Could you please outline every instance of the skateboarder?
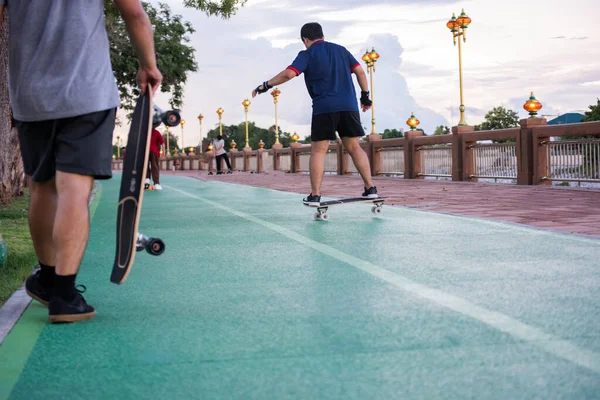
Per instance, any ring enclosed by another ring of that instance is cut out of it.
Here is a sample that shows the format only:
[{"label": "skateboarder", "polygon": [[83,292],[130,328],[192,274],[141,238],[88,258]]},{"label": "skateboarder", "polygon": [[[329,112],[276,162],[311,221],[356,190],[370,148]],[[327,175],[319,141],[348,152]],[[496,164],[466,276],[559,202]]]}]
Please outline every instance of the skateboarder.
[{"label": "skateboarder", "polygon": [[356,75],[361,91],[360,99],[362,111],[366,112],[371,106],[366,75],[360,64],[347,49],[339,45],[325,41],[321,25],[317,23],[307,23],[301,29],[301,40],[307,49],[300,52],[290,66],[270,80],[264,82],[253,91],[252,96],[266,92],[273,87],[284,83],[304,73],[306,86],[313,102],[313,111],[311,131],[311,147],[310,172],[312,191],[304,200],[305,205],[319,205],[321,197],[320,187],[323,178],[325,157],[330,141],[336,141],[336,130],[345,148],[352,158],[364,182],[363,198],[378,198],[377,189],[373,185],[368,157],[359,144],[359,138],[365,135],[361,124],[356,95],[352,78],[352,74]]},{"label": "skateboarder", "polygon": [[165,143],[163,138],[159,131],[156,129],[161,123],[155,123],[153,127],[150,147],[149,158],[149,167],[147,171],[147,177],[145,183],[149,185],[151,175],[153,181],[155,190],[162,190],[162,186],[160,184],[160,172],[159,163],[160,153],[163,149]]},{"label": "skateboarder", "polygon": [[[89,228],[88,201],[94,179],[111,179],[112,141],[116,109],[121,105],[112,67],[104,16],[104,0],[39,1],[35,0],[0,0],[0,22],[5,11],[9,17],[9,90],[11,106],[18,131],[24,169],[30,180],[29,226],[40,268],[26,279],[26,290],[30,296],[48,307],[50,322],[71,322],[92,318],[96,312],[85,300],[74,284],[88,240]],[[138,83],[144,94],[149,83],[154,93],[163,79],[156,65],[152,26],[139,0],[113,0],[126,24],[132,44],[139,58]]]}]

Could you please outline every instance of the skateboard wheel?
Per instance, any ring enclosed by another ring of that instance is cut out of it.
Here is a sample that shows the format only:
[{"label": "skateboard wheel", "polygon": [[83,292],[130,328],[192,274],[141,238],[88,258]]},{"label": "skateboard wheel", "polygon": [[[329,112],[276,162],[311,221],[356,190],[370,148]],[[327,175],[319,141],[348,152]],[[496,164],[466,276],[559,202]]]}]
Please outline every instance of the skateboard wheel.
[{"label": "skateboard wheel", "polygon": [[165,248],[164,242],[160,239],[155,238],[150,238],[146,247],[146,251],[150,254],[156,256],[160,255],[164,252]]},{"label": "skateboard wheel", "polygon": [[150,186],[149,189],[150,190],[154,190],[154,186]]},{"label": "skateboard wheel", "polygon": [[329,215],[327,213],[323,213],[320,218],[325,221],[328,221],[329,219]]},{"label": "skateboard wheel", "polygon": [[373,212],[371,213],[376,213],[377,206],[372,206],[371,211]]},{"label": "skateboard wheel", "polygon": [[315,212],[314,216],[314,220],[321,220],[321,214],[319,212]]}]

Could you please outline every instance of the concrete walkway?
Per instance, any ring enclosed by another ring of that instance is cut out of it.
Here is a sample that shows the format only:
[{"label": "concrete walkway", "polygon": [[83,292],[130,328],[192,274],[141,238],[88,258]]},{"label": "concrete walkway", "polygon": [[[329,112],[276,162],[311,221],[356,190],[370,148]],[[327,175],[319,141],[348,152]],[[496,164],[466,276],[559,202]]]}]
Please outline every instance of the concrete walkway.
[{"label": "concrete walkway", "polygon": [[[379,177],[375,179],[379,194],[392,197],[386,204],[438,212],[478,217],[522,224],[576,234],[587,235],[600,238],[600,189],[582,189],[578,188],[519,186],[515,185],[424,180],[406,180],[399,178],[387,178]],[[308,194],[310,190],[310,181],[308,175],[277,172],[254,174],[240,172],[232,175],[209,176],[205,171],[177,171],[160,173],[192,177],[203,180],[213,180]],[[362,179],[352,176],[325,175],[322,195],[339,198],[359,195],[362,191]]]}]

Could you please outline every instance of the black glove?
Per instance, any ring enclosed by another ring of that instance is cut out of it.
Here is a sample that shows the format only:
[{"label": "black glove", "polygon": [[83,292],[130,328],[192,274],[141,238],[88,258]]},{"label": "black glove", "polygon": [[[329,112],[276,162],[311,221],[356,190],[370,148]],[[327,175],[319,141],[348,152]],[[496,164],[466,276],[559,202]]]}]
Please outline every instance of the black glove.
[{"label": "black glove", "polygon": [[[268,85],[268,81],[265,81],[255,89],[258,94],[261,94],[266,92],[270,89],[272,88],[272,87]],[[262,90],[261,88],[262,85]]]},{"label": "black glove", "polygon": [[361,95],[360,100],[362,105],[365,106],[372,106],[372,102],[369,98],[369,91],[361,91]]}]

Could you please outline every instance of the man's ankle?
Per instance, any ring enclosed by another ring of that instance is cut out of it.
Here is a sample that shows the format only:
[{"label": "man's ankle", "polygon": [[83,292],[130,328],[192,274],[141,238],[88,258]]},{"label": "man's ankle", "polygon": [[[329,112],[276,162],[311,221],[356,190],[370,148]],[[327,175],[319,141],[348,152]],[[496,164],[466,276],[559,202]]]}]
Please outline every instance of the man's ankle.
[{"label": "man's ankle", "polygon": [[71,275],[55,275],[54,283],[53,288],[53,295],[61,298],[67,301],[69,301],[73,299],[77,293],[75,287],[76,274]]}]

